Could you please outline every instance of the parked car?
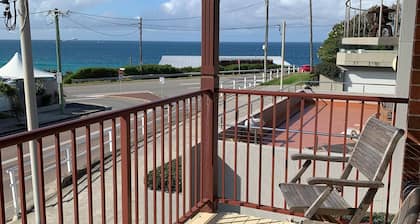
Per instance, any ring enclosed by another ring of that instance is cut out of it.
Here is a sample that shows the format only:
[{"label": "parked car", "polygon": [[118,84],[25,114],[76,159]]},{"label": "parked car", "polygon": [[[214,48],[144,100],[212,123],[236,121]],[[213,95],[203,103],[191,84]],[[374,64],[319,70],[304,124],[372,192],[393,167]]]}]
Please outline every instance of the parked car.
[{"label": "parked car", "polygon": [[299,72],[310,72],[312,70],[310,65],[306,64],[299,67]]}]

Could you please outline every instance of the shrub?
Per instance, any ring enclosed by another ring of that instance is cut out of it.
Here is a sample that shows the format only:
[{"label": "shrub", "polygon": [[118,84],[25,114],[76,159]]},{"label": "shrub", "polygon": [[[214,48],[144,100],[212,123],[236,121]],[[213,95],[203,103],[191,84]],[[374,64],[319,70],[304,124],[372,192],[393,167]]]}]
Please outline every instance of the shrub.
[{"label": "shrub", "polygon": [[117,77],[118,75],[118,69],[112,68],[83,68],[74,73],[72,76],[73,79],[81,79],[96,78],[113,77]]},{"label": "shrub", "polygon": [[[172,192],[176,191],[176,184],[178,184],[178,189],[181,193],[182,187],[182,167],[181,163],[182,159],[180,156],[178,159],[178,180],[176,180],[176,160],[172,160],[171,163],[172,166],[171,171],[171,190]],[[164,185],[163,190],[165,191],[169,191],[168,185],[169,177],[169,163],[165,163],[164,166]],[[162,190],[161,181],[161,166],[160,166],[156,168],[156,190]],[[147,176],[147,184],[149,189],[153,189],[153,171],[150,171]]]},{"label": "shrub", "polygon": [[200,72],[201,71],[201,67],[186,67],[179,69],[184,73],[196,72]]},{"label": "shrub", "polygon": [[341,70],[333,63],[330,63],[325,62],[318,64],[315,68],[315,75],[323,75],[328,77],[334,80],[338,80],[340,78],[340,74]]}]

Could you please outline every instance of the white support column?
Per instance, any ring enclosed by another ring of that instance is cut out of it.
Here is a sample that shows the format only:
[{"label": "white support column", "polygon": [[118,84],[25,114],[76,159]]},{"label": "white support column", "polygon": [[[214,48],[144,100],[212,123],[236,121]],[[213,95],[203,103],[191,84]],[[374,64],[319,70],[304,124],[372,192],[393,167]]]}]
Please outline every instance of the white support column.
[{"label": "white support column", "polygon": [[257,83],[257,79],[255,74],[254,76],[254,83],[253,84],[255,89]]}]

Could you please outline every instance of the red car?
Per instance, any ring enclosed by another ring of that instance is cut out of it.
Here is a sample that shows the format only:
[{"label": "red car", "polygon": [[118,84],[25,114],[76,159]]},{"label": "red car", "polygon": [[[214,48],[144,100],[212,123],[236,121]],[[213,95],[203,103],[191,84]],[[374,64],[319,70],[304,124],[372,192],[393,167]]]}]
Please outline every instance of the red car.
[{"label": "red car", "polygon": [[306,64],[307,65],[303,65],[299,67],[299,72],[310,72],[312,70],[310,65]]}]

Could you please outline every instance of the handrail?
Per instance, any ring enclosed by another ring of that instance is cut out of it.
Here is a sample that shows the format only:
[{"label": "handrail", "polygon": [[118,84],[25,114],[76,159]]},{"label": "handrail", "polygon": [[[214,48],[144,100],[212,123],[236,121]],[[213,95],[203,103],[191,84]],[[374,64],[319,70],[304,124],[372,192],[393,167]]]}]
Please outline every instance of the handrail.
[{"label": "handrail", "polygon": [[52,135],[59,132],[64,132],[70,130],[75,129],[100,122],[106,120],[110,120],[118,117],[122,114],[133,113],[140,111],[144,111],[158,106],[163,105],[197,96],[206,93],[210,92],[207,90],[200,90],[194,92],[182,95],[164,99],[159,100],[138,106],[135,106],[130,108],[102,113],[94,116],[66,122],[45,127],[37,129],[32,131],[11,135],[6,137],[0,138],[0,150],[4,148],[19,144],[19,143],[33,140],[41,138]]},{"label": "handrail", "polygon": [[406,104],[409,102],[408,98],[386,97],[373,96],[355,95],[346,95],[311,93],[306,93],[298,92],[300,93],[280,92],[271,91],[251,90],[241,90],[225,89],[221,89],[219,92],[229,94],[241,94],[246,95],[248,94],[262,96],[266,96],[289,97],[295,97],[307,99],[313,98],[326,99],[344,100],[365,101],[377,102],[392,103],[399,103]]}]

